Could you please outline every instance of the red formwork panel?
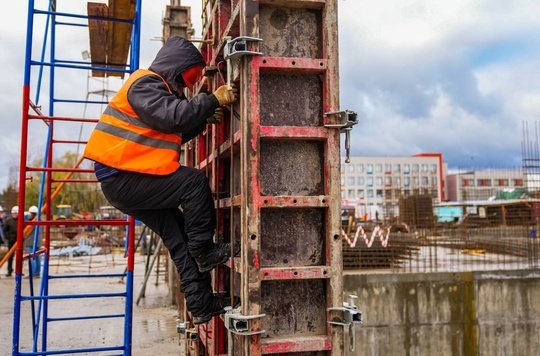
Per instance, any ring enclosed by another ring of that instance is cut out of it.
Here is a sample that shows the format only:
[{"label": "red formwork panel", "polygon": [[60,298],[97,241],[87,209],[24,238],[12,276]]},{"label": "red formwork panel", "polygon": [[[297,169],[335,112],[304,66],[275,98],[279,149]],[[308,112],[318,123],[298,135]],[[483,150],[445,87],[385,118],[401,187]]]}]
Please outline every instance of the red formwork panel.
[{"label": "red formwork panel", "polygon": [[241,255],[213,272],[214,291],[240,296],[242,315],[266,315],[249,323],[252,331],[265,331],[257,336],[232,336],[233,344],[229,345],[223,318],[215,318],[207,325],[199,327],[199,340],[192,342],[191,354],[221,355],[230,351],[236,355],[286,354],[303,355],[343,355],[343,328],[328,325],[328,308],[342,306],[342,257],[340,231],[340,174],[339,130],[325,128],[328,120],[324,113],[339,110],[338,79],[337,0],[241,0],[203,1],[203,42],[201,49],[207,61],[207,86],[199,85],[195,91],[206,89],[212,90],[225,83],[227,76],[223,50],[227,37],[247,36],[261,38],[262,42],[248,43],[249,50],[260,51],[263,55],[246,57],[233,63],[232,77],[240,89],[240,102],[225,109],[225,118],[220,124],[211,126],[186,150],[186,162],[207,172],[216,201],[217,229],[216,239],[241,244]]}]

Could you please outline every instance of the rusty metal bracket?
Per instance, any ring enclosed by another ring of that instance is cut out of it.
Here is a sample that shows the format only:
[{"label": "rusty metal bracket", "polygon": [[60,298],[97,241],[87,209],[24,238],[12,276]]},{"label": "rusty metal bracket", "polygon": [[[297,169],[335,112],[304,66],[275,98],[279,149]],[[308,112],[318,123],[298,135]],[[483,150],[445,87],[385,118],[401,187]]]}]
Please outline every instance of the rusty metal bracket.
[{"label": "rusty metal bracket", "polygon": [[223,38],[226,42],[224,48],[224,58],[227,64],[227,84],[229,88],[231,88],[232,68],[232,60],[240,58],[247,55],[253,56],[254,55],[262,55],[263,53],[255,51],[248,50],[248,42],[262,42],[262,39],[254,37],[242,36],[234,38],[234,39],[229,36]]},{"label": "rusty metal bracket", "polygon": [[335,307],[326,309],[330,312],[330,320],[327,322],[332,325],[347,327],[349,328],[349,350],[354,353],[355,350],[356,338],[355,333],[356,325],[363,323],[363,315],[362,313],[355,304],[354,300],[359,297],[355,295],[349,295],[349,302],[344,302],[342,307]]},{"label": "rusty metal bracket", "polygon": [[175,321],[177,322],[176,327],[177,325],[177,333],[184,335],[185,335],[186,339],[191,340],[197,340],[199,336],[198,335],[198,329],[196,326],[192,326],[190,322],[183,322],[180,318]]},{"label": "rusty metal bracket", "polygon": [[345,133],[345,141],[346,157],[345,162],[350,164],[350,132],[357,123],[358,125],[358,115],[356,112],[349,110],[344,111],[328,112],[323,115],[328,116],[336,116],[339,120],[337,124],[325,124],[324,126],[328,128],[334,128],[339,129],[341,133]]}]

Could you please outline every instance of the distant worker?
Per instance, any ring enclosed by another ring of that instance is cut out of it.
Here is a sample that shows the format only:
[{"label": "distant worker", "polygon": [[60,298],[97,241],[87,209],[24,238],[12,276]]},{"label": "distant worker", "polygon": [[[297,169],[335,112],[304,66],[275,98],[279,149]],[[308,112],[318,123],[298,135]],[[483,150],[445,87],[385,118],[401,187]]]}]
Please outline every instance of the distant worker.
[{"label": "distant worker", "polygon": [[215,267],[227,261],[230,256],[230,243],[214,244],[213,239],[216,224],[215,219],[214,203],[207,178],[202,171],[193,168],[180,166],[179,159],[181,144],[187,142],[202,132],[208,122],[220,121],[222,114],[220,107],[236,102],[236,89],[223,85],[212,94],[201,93],[188,100],[183,93],[184,88],[190,88],[202,78],[205,61],[195,46],[183,38],[176,36],[170,38],[161,49],[148,70],[140,69],[133,73],[107,106],[91,136],[84,152],[85,157],[95,161],[95,172],[105,196],[113,206],[141,221],[160,236],[168,249],[181,277],[181,286],[185,296],[187,306],[193,316],[194,324],[206,323],[214,316],[225,312],[224,308],[231,305],[230,297],[213,296],[209,271]]},{"label": "distant worker", "polygon": [[[14,206],[11,210],[11,216],[6,219],[4,223],[4,235],[8,243],[8,248],[11,249],[16,244],[17,238],[17,222],[19,210],[18,206]],[[11,278],[13,271],[13,260],[15,254],[11,254],[10,258],[8,259],[7,270],[8,270],[6,276]]]},{"label": "distant worker", "polygon": [[8,242],[7,241],[4,234],[4,227],[5,211],[3,207],[4,206],[0,206],[0,245],[1,245]]},{"label": "distant worker", "polygon": [[[30,254],[35,252],[41,248],[42,242],[42,236],[41,231],[36,226],[29,235],[25,237],[23,245],[25,251]],[[40,273],[41,257],[42,256],[38,255],[30,260],[31,270],[31,274],[35,277],[39,277]],[[31,206],[28,211],[29,215],[28,221],[36,220],[38,214],[38,210],[37,206]],[[35,251],[34,248],[34,237],[36,229],[37,228],[38,233]]]}]

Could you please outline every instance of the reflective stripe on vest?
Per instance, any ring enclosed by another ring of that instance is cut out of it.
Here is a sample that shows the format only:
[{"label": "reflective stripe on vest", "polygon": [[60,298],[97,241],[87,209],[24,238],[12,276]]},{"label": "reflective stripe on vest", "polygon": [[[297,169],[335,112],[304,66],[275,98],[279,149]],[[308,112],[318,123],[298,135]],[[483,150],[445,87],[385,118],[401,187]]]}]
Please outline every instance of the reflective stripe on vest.
[{"label": "reflective stripe on vest", "polygon": [[[140,120],[128,101],[127,94],[132,84],[138,79],[147,75],[158,75],[150,71],[140,69],[133,73],[119,91],[113,98],[103,113],[91,136],[85,149],[84,157],[117,169],[150,174],[163,175],[169,174],[177,170],[180,165],[178,161],[181,144],[181,135],[164,133],[153,129]],[[172,92],[164,79],[160,77],[171,94]]]}]

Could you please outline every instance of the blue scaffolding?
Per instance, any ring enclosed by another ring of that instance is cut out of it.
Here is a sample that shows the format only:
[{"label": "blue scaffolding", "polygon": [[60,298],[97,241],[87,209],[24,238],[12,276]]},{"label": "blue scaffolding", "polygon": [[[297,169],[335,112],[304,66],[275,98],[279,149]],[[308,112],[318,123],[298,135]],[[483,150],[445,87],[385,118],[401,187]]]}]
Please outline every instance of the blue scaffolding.
[{"label": "blue scaffolding", "polygon": [[[141,0],[135,0],[133,16],[129,18],[119,18],[62,12],[57,11],[57,0],[39,2],[29,0],[24,77],[20,167],[18,204],[22,211],[25,205],[25,197],[27,176],[28,172],[41,172],[41,183],[39,195],[37,219],[26,221],[22,217],[18,219],[16,249],[10,253],[15,252],[16,262],[12,355],[48,355],[121,352],[120,355],[131,355],[132,333],[133,274],[134,266],[134,218],[107,220],[76,220],[62,221],[53,219],[51,207],[54,198],[53,183],[61,185],[87,183],[96,181],[70,178],[76,173],[91,173],[92,170],[79,168],[82,157],[73,168],[63,168],[53,167],[53,146],[59,144],[85,144],[86,141],[54,139],[55,122],[75,122],[88,125],[94,125],[98,120],[79,117],[55,116],[55,105],[59,103],[82,104],[108,104],[103,101],[56,97],[55,83],[61,79],[69,81],[69,77],[58,78],[61,74],[54,69],[61,68],[69,70],[98,71],[109,73],[130,73],[139,68],[141,13]],[[50,274],[49,267],[51,227],[56,226],[127,226],[127,267],[125,273],[85,274]],[[97,63],[91,60],[81,61],[57,58],[57,27],[89,27],[89,21],[115,22],[129,24],[131,28],[129,60],[125,64]],[[123,318],[124,334],[122,345],[49,350],[47,340],[49,323],[81,320]],[[67,316],[49,316],[49,301],[56,300],[98,298],[114,298],[123,298],[125,304],[123,313],[99,315]],[[53,280],[62,279],[95,278],[116,278],[126,278],[125,291],[116,293],[49,294],[49,285]],[[45,149],[42,167],[31,167],[28,162],[29,124],[32,120],[42,122],[47,126]],[[29,264],[40,256],[44,257],[43,270],[39,287],[34,285],[33,272],[29,267],[29,294],[22,294],[23,261],[27,259]],[[21,338],[21,307],[28,304],[31,309],[32,335],[32,351],[21,351],[21,340],[28,349],[30,343]],[[49,85],[43,96],[47,96],[48,115],[44,115],[40,109],[42,82],[45,67],[49,73]],[[39,59],[33,59],[34,33],[44,33]],[[33,231],[33,250],[25,256],[23,249],[24,237]],[[38,246],[39,228],[43,229],[43,248]],[[55,178],[52,173],[65,172],[67,176],[63,179]],[[38,4],[46,5],[46,9],[36,8]],[[32,72],[37,72],[37,78],[32,78]],[[36,95],[33,102],[30,97],[31,93]],[[35,87],[31,88],[31,83],[37,83]],[[40,21],[34,21],[39,17]]]}]

